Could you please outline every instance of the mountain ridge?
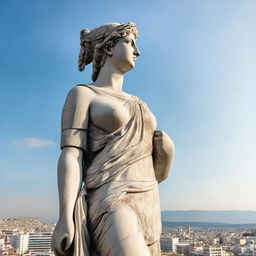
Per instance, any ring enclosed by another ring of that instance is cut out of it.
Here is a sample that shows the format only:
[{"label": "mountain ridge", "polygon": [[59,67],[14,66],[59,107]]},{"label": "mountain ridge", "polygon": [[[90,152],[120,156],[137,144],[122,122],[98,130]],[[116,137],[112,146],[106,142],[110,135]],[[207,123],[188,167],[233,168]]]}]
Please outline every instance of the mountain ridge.
[{"label": "mountain ridge", "polygon": [[220,210],[222,211],[216,210],[176,210],[172,211],[169,210],[165,211],[161,211],[162,221],[171,222],[201,222],[214,223],[235,224],[255,224],[256,222],[256,211],[252,210]]},{"label": "mountain ridge", "polygon": [[182,228],[190,226],[190,227],[201,228],[207,228],[226,229],[256,229],[256,223],[244,224],[229,224],[225,223],[207,222],[170,222],[162,221],[163,227],[179,228],[180,227]]}]

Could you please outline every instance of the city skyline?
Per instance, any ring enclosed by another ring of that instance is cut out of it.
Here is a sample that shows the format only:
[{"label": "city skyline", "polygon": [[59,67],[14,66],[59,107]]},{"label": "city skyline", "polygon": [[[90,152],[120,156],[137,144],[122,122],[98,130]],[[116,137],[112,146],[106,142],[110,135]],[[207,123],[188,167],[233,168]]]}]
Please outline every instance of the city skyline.
[{"label": "city skyline", "polygon": [[4,206],[0,210],[0,217],[36,216],[43,219],[57,219],[58,211],[57,176],[56,167],[59,155],[60,119],[61,112],[67,92],[77,84],[91,82],[91,66],[80,73],[77,68],[80,30],[84,28],[92,29],[105,23],[114,21],[121,22],[133,21],[138,24],[139,35],[138,44],[141,54],[136,63],[136,68],[125,75],[124,90],[139,97],[146,102],[157,118],[158,128],[166,131],[174,141],[176,152],[174,164],[169,179],[160,184],[161,210],[256,210],[255,197],[256,164],[255,153],[256,137],[254,133],[256,126],[255,108],[256,82],[255,72],[256,66],[256,36],[255,32],[256,18],[256,2],[239,0],[231,1],[157,1],[124,2],[115,0],[94,2],[78,0],[75,4],[65,0],[58,4],[48,0],[34,2],[30,0],[23,2],[14,0],[0,3],[0,15],[2,34],[1,45],[0,94],[0,105],[2,109],[0,163],[1,178],[0,185],[0,204]]},{"label": "city skyline", "polygon": [[[256,234],[255,225],[241,226],[219,226],[197,225],[190,226],[188,223],[176,223],[164,222],[160,241],[161,251],[161,255],[174,255],[197,256],[254,256],[256,252],[255,248]],[[0,220],[0,252],[4,255],[21,255],[26,256],[36,255],[55,256],[51,248],[51,237],[55,224],[47,224],[35,218],[24,218],[10,219]]]}]

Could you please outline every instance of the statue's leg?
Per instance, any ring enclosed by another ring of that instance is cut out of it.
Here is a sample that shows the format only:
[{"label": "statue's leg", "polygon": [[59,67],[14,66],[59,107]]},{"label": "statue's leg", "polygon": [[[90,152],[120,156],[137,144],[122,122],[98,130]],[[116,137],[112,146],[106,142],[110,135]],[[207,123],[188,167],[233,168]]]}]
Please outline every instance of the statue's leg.
[{"label": "statue's leg", "polygon": [[113,207],[106,220],[103,227],[101,235],[100,248],[98,248],[101,256],[150,256],[149,250],[147,246],[141,229],[136,216],[134,212],[125,204],[121,203]]}]

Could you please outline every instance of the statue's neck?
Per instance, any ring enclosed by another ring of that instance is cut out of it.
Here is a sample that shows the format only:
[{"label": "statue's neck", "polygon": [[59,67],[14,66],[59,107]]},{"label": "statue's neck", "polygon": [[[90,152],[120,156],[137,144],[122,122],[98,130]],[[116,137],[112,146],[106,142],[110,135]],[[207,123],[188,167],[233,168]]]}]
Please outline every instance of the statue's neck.
[{"label": "statue's neck", "polygon": [[92,83],[94,85],[100,87],[107,87],[117,91],[122,91],[124,75],[124,73],[119,70],[118,70],[112,65],[108,65],[106,62],[105,64],[101,69],[98,76],[96,81]]}]

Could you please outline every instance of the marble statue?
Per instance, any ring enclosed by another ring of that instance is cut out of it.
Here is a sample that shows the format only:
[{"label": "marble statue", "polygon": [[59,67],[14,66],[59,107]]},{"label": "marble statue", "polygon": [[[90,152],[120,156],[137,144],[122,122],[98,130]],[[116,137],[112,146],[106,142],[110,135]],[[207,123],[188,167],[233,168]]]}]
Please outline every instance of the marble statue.
[{"label": "marble statue", "polygon": [[79,70],[83,71],[87,64],[92,63],[92,84],[80,84],[71,89],[68,95],[62,112],[61,153],[58,165],[59,209],[59,218],[52,237],[52,247],[56,255],[89,256],[155,256],[160,255],[160,244],[161,222],[158,183],[167,178],[174,154],[174,146],[167,134],[162,131],[156,131],[156,119],[145,103],[137,97],[126,93],[122,89],[124,74],[133,68],[137,59],[140,55],[136,42],[138,35],[136,24],[130,23],[111,23],[103,25],[91,31],[85,29],[81,31],[81,46],[79,58]]}]

